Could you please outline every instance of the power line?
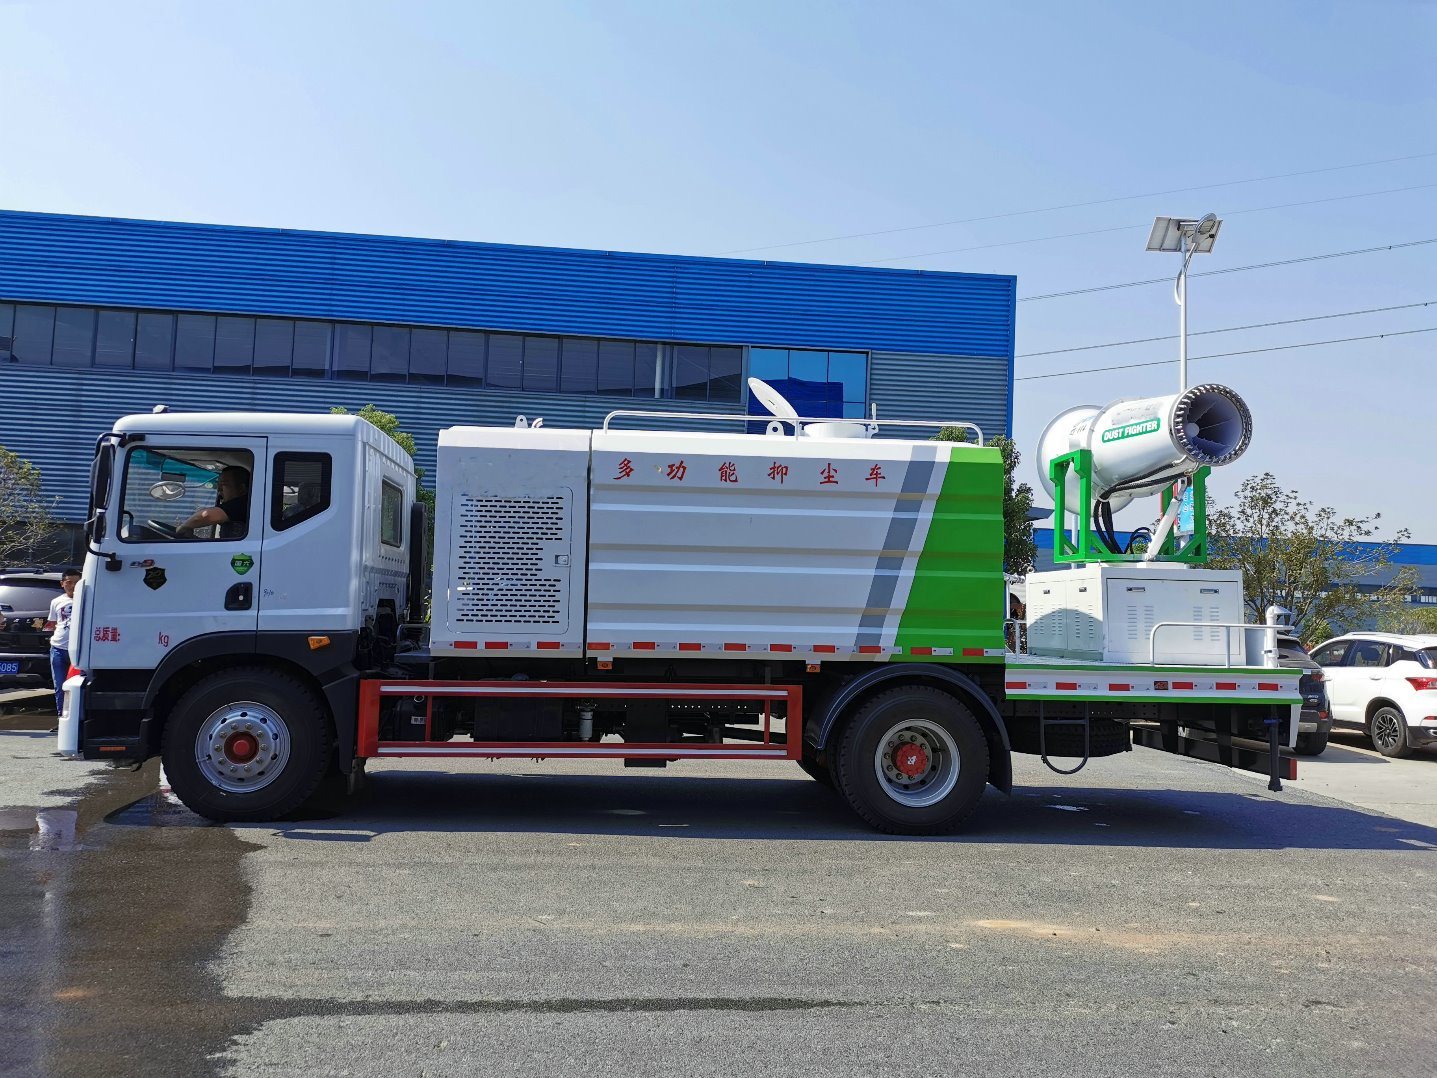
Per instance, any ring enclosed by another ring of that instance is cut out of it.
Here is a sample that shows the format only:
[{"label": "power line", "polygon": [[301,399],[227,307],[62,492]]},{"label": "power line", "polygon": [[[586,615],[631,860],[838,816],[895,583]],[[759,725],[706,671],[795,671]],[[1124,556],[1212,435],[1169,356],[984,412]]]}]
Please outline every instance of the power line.
[{"label": "power line", "polygon": [[[1436,243],[1437,237],[1382,246],[1305,256],[1297,258],[1189,273],[1190,277],[1216,275],[1283,266],[1363,254],[1389,251]],[[1169,283],[1174,279],[1172,274],[1163,277],[1096,286],[1053,293],[1019,297],[1017,302],[1026,302],[1067,297],[1162,283]]]},{"label": "power line", "polygon": [[1437,151],[1410,155],[1230,181],[1066,204],[1006,212],[984,216],[790,242],[719,252],[719,257],[760,251],[773,250],[894,234],[1073,209],[1147,198],[1277,180],[1428,158],[1437,156]]},{"label": "power line", "polygon": [[[1284,350],[1288,350],[1380,339],[1433,332],[1437,332],[1437,326],[1431,327],[1338,339],[1283,345],[1190,357],[1190,362],[1195,360],[1232,357]],[[1115,371],[1176,364],[1177,360],[1171,359],[1056,372],[1018,377],[1014,381],[1039,380],[1093,373]]]},{"label": "power line", "polygon": [[[1133,224],[1016,240],[1003,241],[954,249],[949,249],[857,262],[856,265],[878,265],[915,259],[1042,242],[1060,239],[1082,237],[1150,227],[1150,221]],[[1319,199],[1234,210],[1222,211],[1222,217],[1229,217],[1243,214],[1309,206],[1437,187],[1437,182],[1336,196]]]},{"label": "power line", "polygon": [[[1433,300],[1407,304],[1317,315],[1291,319],[1190,332],[1189,336],[1224,333],[1260,328],[1265,328],[1316,321],[1426,307],[1437,302]],[[1135,339],[1019,354],[1014,358],[1029,358],[1172,340],[1177,339],[1177,334]]]}]

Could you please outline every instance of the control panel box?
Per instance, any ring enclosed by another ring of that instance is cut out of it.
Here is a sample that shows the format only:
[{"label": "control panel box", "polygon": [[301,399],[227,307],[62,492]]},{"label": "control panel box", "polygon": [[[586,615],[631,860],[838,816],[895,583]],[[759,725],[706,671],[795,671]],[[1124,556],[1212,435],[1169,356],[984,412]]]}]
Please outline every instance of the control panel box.
[{"label": "control panel box", "polygon": [[1034,655],[1119,663],[1181,664],[1207,666],[1240,665],[1247,661],[1243,630],[1229,627],[1244,622],[1242,578],[1240,571],[1201,569],[1167,563],[1146,564],[1090,564],[1027,576],[1028,651]]}]

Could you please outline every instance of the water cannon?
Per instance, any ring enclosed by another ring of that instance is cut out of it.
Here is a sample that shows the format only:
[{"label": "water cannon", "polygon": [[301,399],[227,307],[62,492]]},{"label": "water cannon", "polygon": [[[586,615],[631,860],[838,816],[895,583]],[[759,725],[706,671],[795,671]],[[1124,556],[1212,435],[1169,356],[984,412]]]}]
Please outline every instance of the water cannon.
[{"label": "water cannon", "polygon": [[[1235,391],[1219,384],[1205,384],[1166,396],[1116,401],[1104,407],[1088,405],[1071,408],[1050,421],[1040,437],[1037,453],[1040,484],[1055,501],[1055,561],[1062,563],[1097,561],[1168,560],[1199,562],[1206,559],[1205,480],[1211,469],[1232,463],[1246,451],[1252,436],[1250,409]],[[1119,550],[1111,515],[1139,497],[1162,494],[1164,515],[1145,552]],[[1191,485],[1194,496],[1194,536],[1182,549],[1176,548],[1171,537],[1183,493]],[[1077,518],[1074,538],[1064,533],[1065,513]]]}]

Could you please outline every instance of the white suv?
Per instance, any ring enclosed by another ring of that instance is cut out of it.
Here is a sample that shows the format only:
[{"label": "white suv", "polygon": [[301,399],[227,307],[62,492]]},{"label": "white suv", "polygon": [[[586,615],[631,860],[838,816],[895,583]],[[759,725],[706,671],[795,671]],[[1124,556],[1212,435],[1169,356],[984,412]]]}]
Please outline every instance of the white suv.
[{"label": "white suv", "polygon": [[1386,757],[1406,757],[1415,749],[1437,744],[1437,636],[1405,636],[1381,633],[1352,633],[1326,642],[1312,651],[1311,657],[1322,667],[1335,727],[1360,728],[1368,734],[1375,748]]}]

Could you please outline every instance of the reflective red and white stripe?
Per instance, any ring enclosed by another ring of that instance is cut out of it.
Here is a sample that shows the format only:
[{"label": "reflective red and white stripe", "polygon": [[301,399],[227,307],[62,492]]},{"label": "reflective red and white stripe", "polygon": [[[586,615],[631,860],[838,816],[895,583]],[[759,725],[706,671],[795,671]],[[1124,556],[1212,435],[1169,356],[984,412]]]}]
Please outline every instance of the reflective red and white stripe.
[{"label": "reflective red and white stripe", "polygon": [[494,640],[474,639],[435,644],[435,649],[485,653],[512,652],[556,652],[579,653],[585,651],[593,657],[606,657],[614,654],[677,653],[720,655],[753,654],[767,656],[848,656],[876,659],[907,654],[916,657],[947,658],[1002,658],[1006,653],[1003,649],[924,646],[903,647],[870,644],[850,645],[826,643],[770,641],[760,642],[734,641],[591,641],[584,645],[577,641],[539,640]]},{"label": "reflective red and white stripe", "polygon": [[1240,674],[1224,671],[1222,677],[1185,673],[1174,677],[1171,673],[1116,669],[1111,672],[1025,666],[1009,664],[1004,684],[1006,695],[1017,698],[1039,696],[1107,697],[1150,696],[1178,699],[1190,697],[1230,697],[1234,699],[1268,699],[1289,702],[1301,701],[1298,685],[1300,672],[1266,672],[1262,675]]}]

